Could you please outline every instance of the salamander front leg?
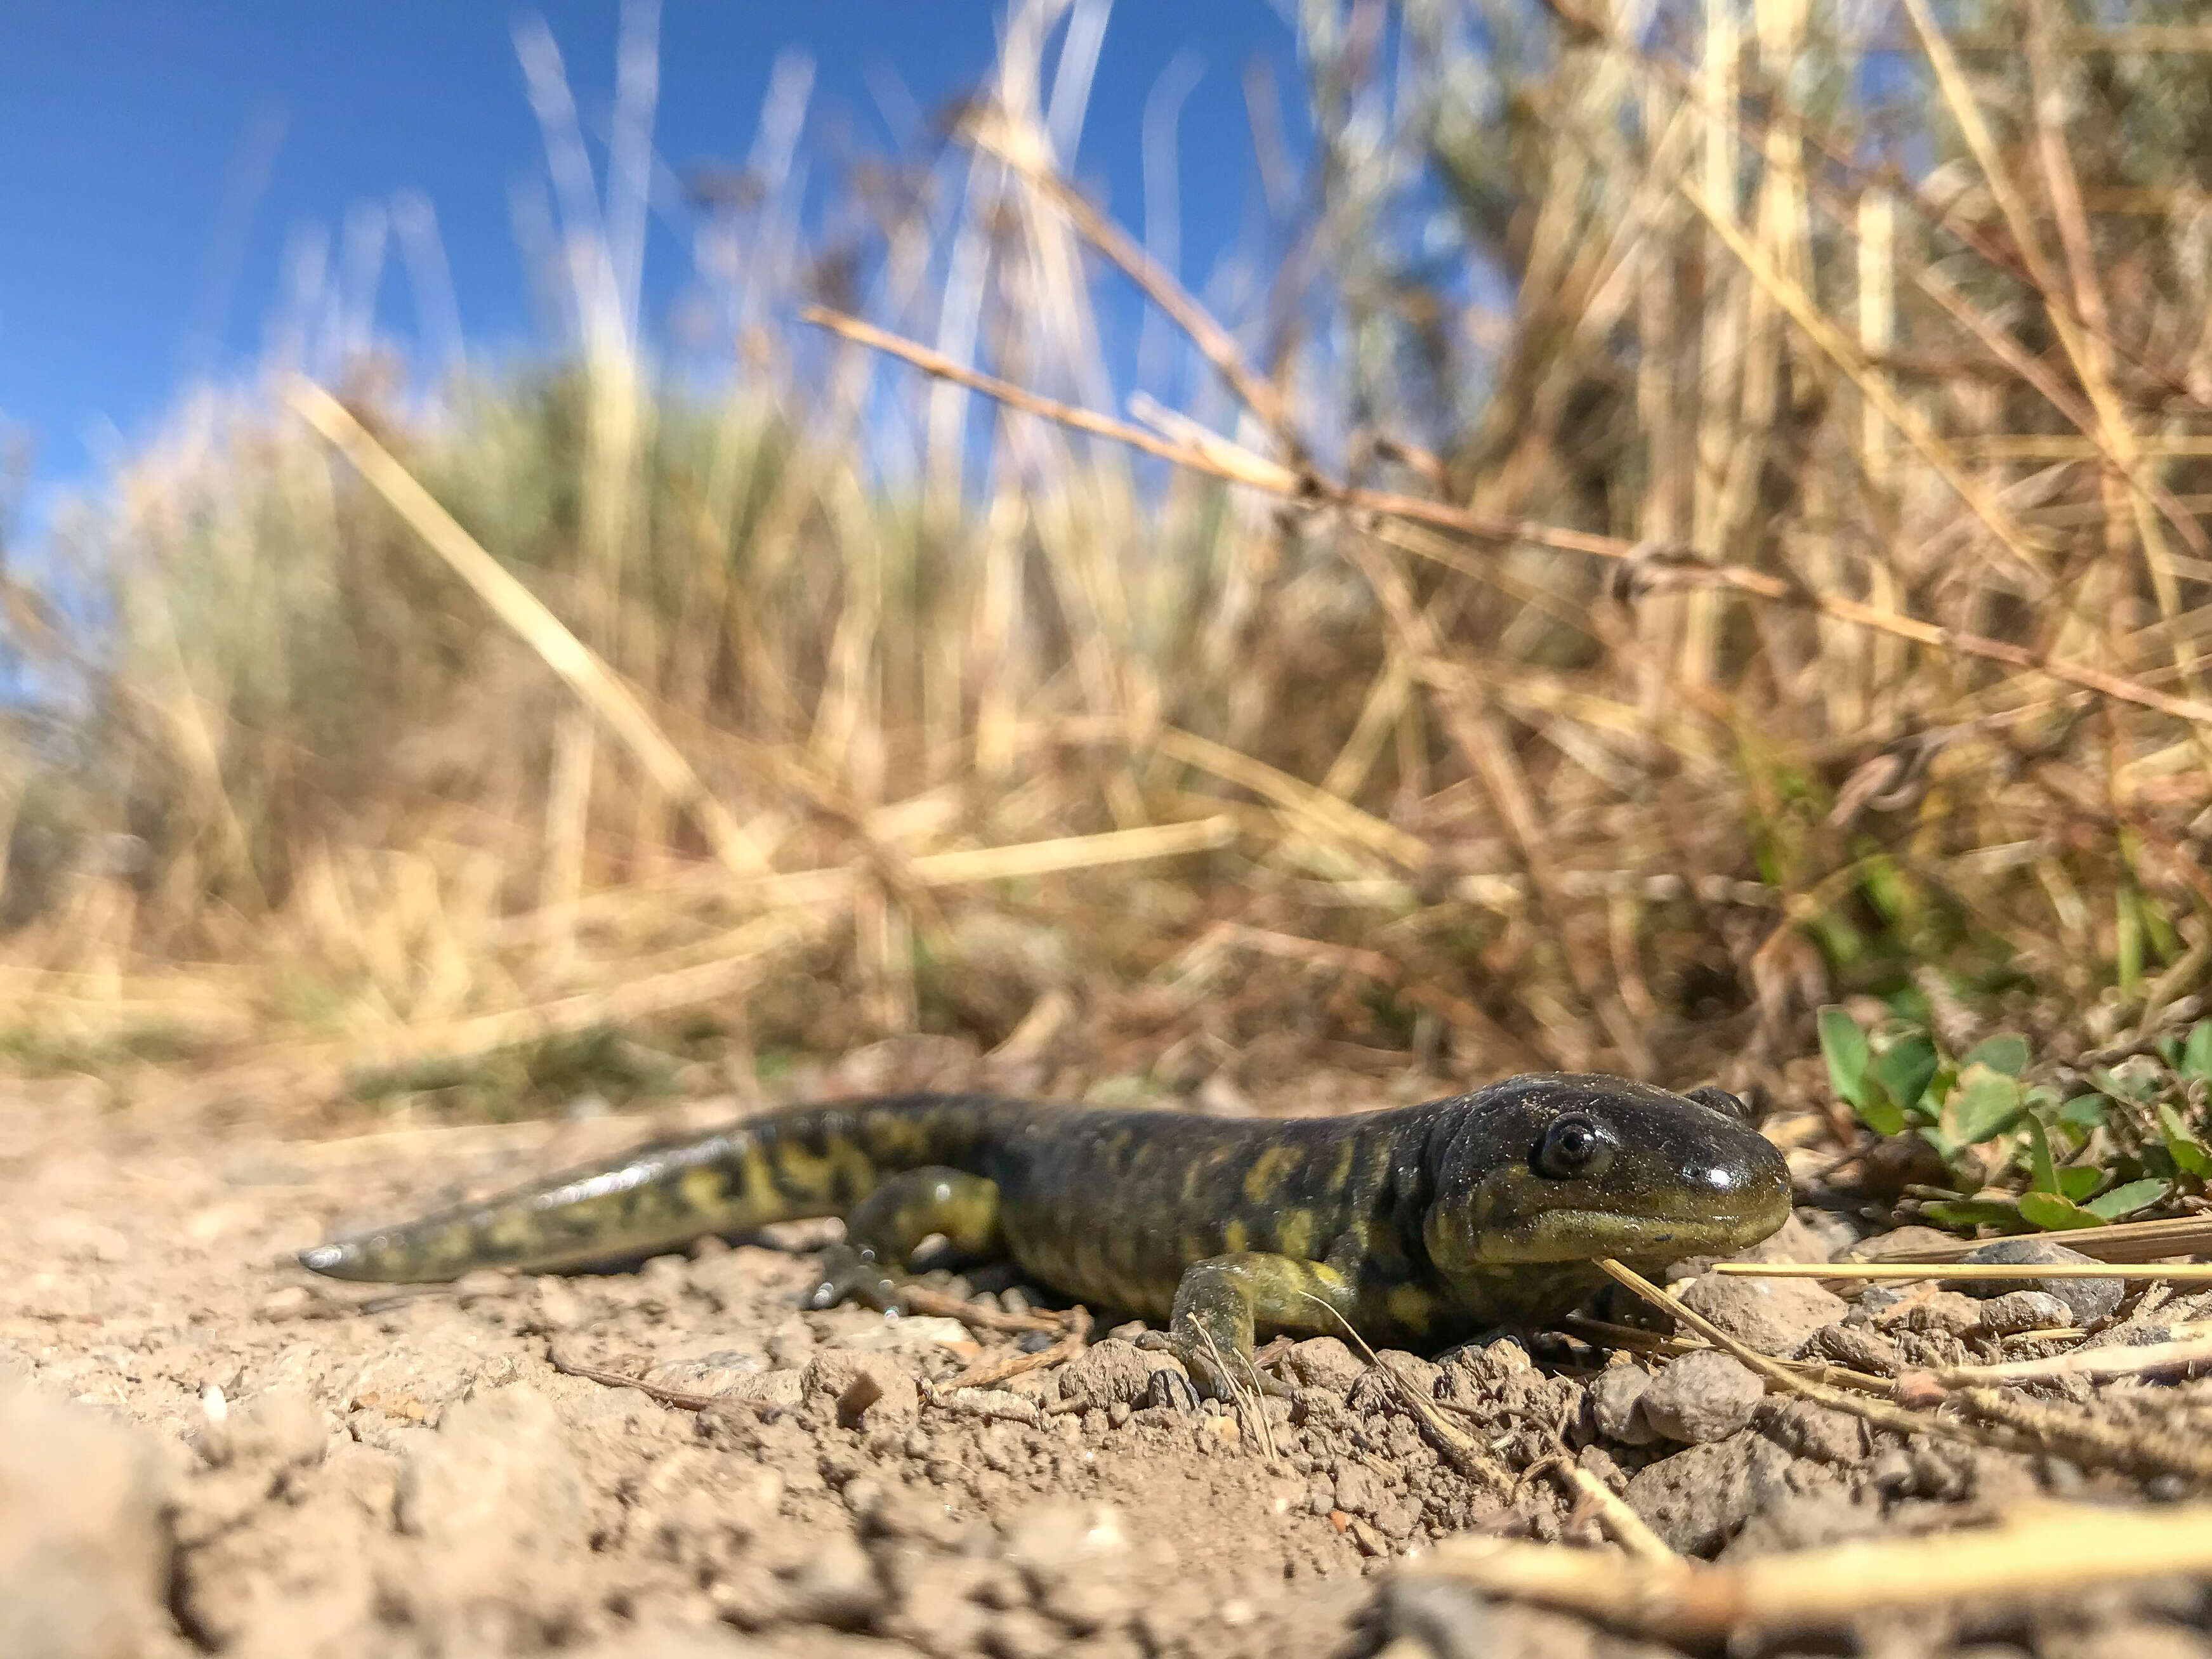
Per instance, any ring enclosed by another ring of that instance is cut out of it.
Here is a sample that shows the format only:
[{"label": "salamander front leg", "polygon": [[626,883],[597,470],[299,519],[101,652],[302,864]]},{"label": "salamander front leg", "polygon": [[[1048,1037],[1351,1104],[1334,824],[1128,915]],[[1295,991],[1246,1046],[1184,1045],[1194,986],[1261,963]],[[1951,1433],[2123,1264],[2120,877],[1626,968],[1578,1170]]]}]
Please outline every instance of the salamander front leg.
[{"label": "salamander front leg", "polygon": [[[1309,1334],[1334,1334],[1343,1328],[1330,1310],[1349,1316],[1354,1299],[1352,1287],[1336,1270],[1323,1264],[1269,1253],[1243,1252],[1209,1258],[1189,1266],[1181,1279],[1172,1310],[1169,1341],[1201,1394],[1223,1400],[1231,1397],[1231,1385],[1249,1385],[1256,1375],[1250,1364],[1256,1329],[1265,1328]],[[1279,1380],[1262,1375],[1257,1378],[1264,1392],[1280,1394],[1289,1391]]]},{"label": "salamander front leg", "polygon": [[887,1312],[899,1308],[899,1287],[915,1249],[929,1237],[940,1234],[960,1255],[987,1256],[1000,1253],[999,1192],[995,1182],[949,1168],[931,1166],[902,1172],[882,1182],[847,1218],[847,1241],[823,1252],[823,1279],[803,1297],[803,1305],[817,1310],[854,1298]]}]

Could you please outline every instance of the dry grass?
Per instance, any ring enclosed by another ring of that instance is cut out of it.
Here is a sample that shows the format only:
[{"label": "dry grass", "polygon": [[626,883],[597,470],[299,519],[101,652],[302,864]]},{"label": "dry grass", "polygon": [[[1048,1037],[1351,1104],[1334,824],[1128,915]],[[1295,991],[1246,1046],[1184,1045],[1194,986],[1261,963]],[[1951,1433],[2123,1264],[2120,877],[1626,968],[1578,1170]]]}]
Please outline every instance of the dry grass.
[{"label": "dry grass", "polygon": [[[2109,1042],[2152,1024],[2212,963],[2212,735],[2200,643],[2212,629],[2212,234],[2199,42],[2148,4],[2109,38],[2052,0],[1974,11],[1954,47],[1918,0],[1899,23],[1781,0],[1637,9],[1305,7],[1315,149],[1255,245],[1194,295],[1066,178],[1046,106],[1061,7],[1019,0],[998,72],[941,153],[855,175],[817,250],[801,246],[789,168],[804,77],[780,75],[744,186],[702,210],[696,301],[716,377],[647,338],[637,302],[653,50],[633,15],[602,188],[548,38],[520,40],[547,145],[570,328],[556,371],[402,392],[356,316],[299,336],[263,388],[196,399],[58,538],[112,623],[93,650],[20,585],[0,588],[0,638],[82,695],[1,728],[7,1022],[28,1064],[76,1064],[155,1040],[196,1053],[451,1057],[610,1024],[715,1038],[732,1059],[924,1027],[1149,1070],[1164,1086],[1260,1082],[1321,1060],[1477,1077],[1540,1064],[1757,1084],[1809,1047],[1812,1007],[1863,994],[1966,1030],[2008,1020]],[[1110,405],[1098,295],[1132,279],[1177,333],[1184,406]]]}]

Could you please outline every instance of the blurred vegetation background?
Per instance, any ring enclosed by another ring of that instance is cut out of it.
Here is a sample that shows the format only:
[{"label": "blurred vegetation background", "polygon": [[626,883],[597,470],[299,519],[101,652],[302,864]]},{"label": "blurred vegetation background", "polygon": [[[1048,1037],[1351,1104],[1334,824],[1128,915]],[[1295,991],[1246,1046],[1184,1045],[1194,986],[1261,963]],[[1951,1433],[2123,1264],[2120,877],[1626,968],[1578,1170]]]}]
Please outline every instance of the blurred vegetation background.
[{"label": "blurred vegetation background", "polygon": [[[525,57],[559,213],[544,276],[568,325],[531,363],[415,375],[330,283],[309,282],[260,379],[193,394],[156,441],[56,522],[42,585],[0,567],[0,648],[33,692],[0,712],[0,1046],[23,1073],[289,1057],[322,1087],[483,1103],[581,1072],[687,1088],[907,1031],[939,1032],[1029,1066],[1036,1087],[1258,1094],[1315,1068],[1466,1081],[1553,1067],[1787,1090],[1825,1004],[1936,1032],[1951,1054],[2003,1028],[2071,1056],[2171,1026],[2212,967],[2212,719],[2200,644],[2212,630],[2212,28],[2181,3],[1810,6],[1806,0],[1304,0],[1302,88],[1247,87],[1267,188],[1251,240],[1192,295],[1063,170],[1042,111],[1071,7],[1015,0],[998,70],[929,154],[850,167],[817,234],[796,216],[789,146],[747,173],[702,179],[692,328],[723,368],[703,380],[656,355],[637,305],[652,107],[633,76],[604,150],[584,142],[550,48]],[[1151,307],[1140,388],[1116,390],[1100,346],[1102,306],[1133,283]],[[1308,100],[1311,153],[1285,151],[1273,95]],[[1015,408],[959,372],[1033,393]]]}]

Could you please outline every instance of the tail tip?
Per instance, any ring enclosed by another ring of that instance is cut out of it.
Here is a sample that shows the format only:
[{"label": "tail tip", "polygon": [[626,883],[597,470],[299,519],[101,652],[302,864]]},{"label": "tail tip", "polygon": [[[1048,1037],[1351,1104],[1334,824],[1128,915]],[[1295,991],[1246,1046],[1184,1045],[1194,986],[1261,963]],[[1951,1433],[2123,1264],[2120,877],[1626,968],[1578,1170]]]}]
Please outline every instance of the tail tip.
[{"label": "tail tip", "polygon": [[328,1276],[337,1276],[349,1255],[345,1245],[331,1242],[299,1251],[296,1259],[302,1267],[312,1272]]}]

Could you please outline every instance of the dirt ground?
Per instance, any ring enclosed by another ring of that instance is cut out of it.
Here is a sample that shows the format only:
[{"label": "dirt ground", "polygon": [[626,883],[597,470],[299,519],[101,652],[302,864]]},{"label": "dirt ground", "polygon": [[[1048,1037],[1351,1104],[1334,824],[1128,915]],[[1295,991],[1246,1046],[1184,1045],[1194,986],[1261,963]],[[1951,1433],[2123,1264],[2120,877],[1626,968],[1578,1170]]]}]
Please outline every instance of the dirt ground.
[{"label": "dirt ground", "polygon": [[[657,1659],[804,1653],[940,1659],[1180,1655],[1664,1656],[1677,1650],[1391,1573],[1392,1562],[1462,1530],[1598,1543],[1600,1522],[1568,1468],[1594,1474],[1674,1549],[1720,1559],[1971,1521],[2034,1495],[2157,1501],[2181,1495],[2177,1482],[1875,1431],[1854,1418],[1775,1396],[1719,1353],[1660,1367],[1530,1334],[1370,1366],[1333,1339],[1297,1344],[1273,1359],[1295,1396],[1241,1410],[1193,1405],[1166,1355],[1101,1329],[1080,1358],[962,1390],[939,1385],[1052,1337],[976,1331],[943,1316],[794,1310],[820,1224],[595,1277],[476,1280],[425,1294],[312,1284],[286,1254],[328,1234],[734,1114],[733,1103],[702,1101],[665,1114],[464,1127],[283,1122],[271,1112],[109,1111],[50,1091],[0,1110],[0,1652],[11,1659],[580,1654]],[[1701,1278],[1685,1295],[1757,1346],[1865,1368],[2034,1354],[2051,1307],[1940,1293],[1847,1304],[1814,1285]],[[1809,1644],[1739,1642],[1742,1652],[2110,1659],[2212,1654],[2203,1586],[2165,1582],[2129,1590],[1881,1620]],[[1856,1238],[1850,1216],[1806,1211],[1767,1251],[1821,1260]],[[2109,1340],[2144,1340],[2193,1311],[2175,1303],[2094,1313]],[[2163,1424],[2202,1443],[2212,1398],[2191,1383],[2154,1390]],[[1461,1469],[1427,1418],[1449,1422],[1516,1477],[1504,1488]],[[1015,1320],[1042,1296],[981,1273],[945,1286]],[[890,1082],[865,1067],[799,1080],[801,1091]],[[1335,1096],[1379,1104],[1374,1083],[1346,1079]]]}]

